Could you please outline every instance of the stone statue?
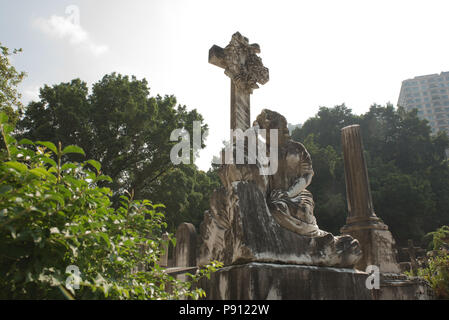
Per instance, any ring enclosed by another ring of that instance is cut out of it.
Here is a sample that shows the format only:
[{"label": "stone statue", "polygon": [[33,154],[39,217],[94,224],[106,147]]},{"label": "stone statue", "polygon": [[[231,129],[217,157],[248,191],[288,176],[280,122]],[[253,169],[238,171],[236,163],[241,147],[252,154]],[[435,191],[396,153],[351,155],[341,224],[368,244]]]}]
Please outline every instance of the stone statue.
[{"label": "stone statue", "polygon": [[[352,267],[361,257],[359,242],[350,236],[334,236],[330,233],[319,229],[313,212],[314,206],[312,195],[306,188],[311,182],[313,175],[312,163],[310,155],[302,144],[294,141],[290,137],[285,118],[278,113],[268,110],[263,110],[254,123],[255,127],[267,130],[267,136],[269,130],[278,129],[278,170],[274,175],[262,176],[259,169],[260,164],[223,164],[218,172],[224,188],[214,192],[211,198],[211,209],[205,213],[205,218],[200,228],[200,239],[198,255],[198,264],[203,264],[214,259],[221,261],[226,265],[250,262],[266,262],[339,267]],[[268,137],[265,141],[268,145],[272,143]]]},{"label": "stone statue", "polygon": [[[269,189],[268,202],[271,212],[278,223],[291,231],[302,235],[313,236],[320,236],[328,234],[318,228],[314,214],[314,203],[312,194],[305,189],[311,182],[314,174],[311,157],[307,150],[301,143],[291,140],[288,132],[286,119],[279,114],[269,110],[264,110],[257,118],[254,124],[260,128],[268,131],[272,129],[277,129],[279,138],[278,147],[279,158],[278,171],[276,174],[269,177]],[[267,145],[268,151],[270,142],[268,138]]]}]

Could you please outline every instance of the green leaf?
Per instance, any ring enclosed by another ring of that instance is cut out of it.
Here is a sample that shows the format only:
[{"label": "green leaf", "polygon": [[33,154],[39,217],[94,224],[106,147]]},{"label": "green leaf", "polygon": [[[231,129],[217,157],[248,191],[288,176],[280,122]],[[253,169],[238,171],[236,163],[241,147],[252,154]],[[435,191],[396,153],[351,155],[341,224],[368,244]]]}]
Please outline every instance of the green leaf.
[{"label": "green leaf", "polygon": [[5,134],[8,134],[14,130],[14,127],[9,124],[5,123],[4,125],[3,123],[3,130]]},{"label": "green leaf", "polygon": [[45,141],[37,141],[36,144],[44,146],[52,151],[52,152],[56,154],[58,153],[57,150],[56,146],[51,142]]},{"label": "green leaf", "polygon": [[65,171],[63,170],[73,169],[77,168],[77,165],[76,165],[72,163],[65,163],[61,168],[61,170]]},{"label": "green leaf", "polygon": [[26,139],[21,139],[18,143],[18,144],[23,145],[34,145],[34,142],[30,141],[32,140]]},{"label": "green leaf", "polygon": [[27,166],[21,163],[14,161],[11,161],[3,163],[8,167],[14,169],[19,172],[23,173],[27,171],[28,170]]},{"label": "green leaf", "polygon": [[13,188],[12,186],[8,185],[2,185],[0,188],[0,194],[3,194],[8,192],[12,190]]},{"label": "green leaf", "polygon": [[7,117],[6,113],[2,112],[0,112],[0,124],[3,124],[8,122],[8,115]]},{"label": "green leaf", "polygon": [[101,166],[100,162],[99,162],[95,160],[87,160],[89,161],[85,161],[94,167],[97,171],[98,172],[100,172]]},{"label": "green leaf", "polygon": [[95,180],[96,182],[100,181],[104,181],[113,182],[112,178],[108,177],[110,176],[103,175],[99,175]]},{"label": "green leaf", "polygon": [[52,159],[44,156],[40,158],[42,159],[41,160],[46,163],[49,164],[54,167],[57,167],[57,165],[55,161]]},{"label": "green leaf", "polygon": [[85,157],[85,153],[83,149],[79,147],[74,145],[70,145],[70,146],[65,147],[62,152],[63,155],[71,153],[75,153],[84,155]]},{"label": "green leaf", "polygon": [[39,167],[37,168],[31,169],[29,172],[37,176],[41,177],[46,176],[46,177],[50,176],[52,177],[54,176],[45,169],[41,167]]}]

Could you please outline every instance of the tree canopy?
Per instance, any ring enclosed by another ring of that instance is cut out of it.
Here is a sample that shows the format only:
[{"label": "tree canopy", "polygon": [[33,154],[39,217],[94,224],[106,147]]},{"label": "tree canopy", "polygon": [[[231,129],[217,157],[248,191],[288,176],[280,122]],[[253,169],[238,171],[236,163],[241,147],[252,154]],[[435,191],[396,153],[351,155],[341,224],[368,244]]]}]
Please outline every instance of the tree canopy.
[{"label": "tree canopy", "polygon": [[321,107],[316,116],[309,119],[300,128],[296,128],[292,134],[293,139],[303,142],[311,154],[315,173],[310,189],[316,202],[316,217],[321,228],[337,233],[344,224],[347,215],[345,182],[341,146],[341,129],[348,125],[359,124],[361,128],[375,211],[389,226],[398,243],[405,245],[408,239],[422,241],[425,234],[449,223],[449,164],[445,157],[445,151],[449,146],[449,139],[444,132],[432,137],[428,121],[419,119],[415,111],[407,112],[401,108],[395,108],[391,105],[384,106],[374,105],[365,114],[355,115],[344,104],[333,108]]},{"label": "tree canopy", "polygon": [[20,100],[21,96],[17,88],[17,87],[26,75],[25,72],[18,72],[10,62],[10,56],[21,52],[21,49],[15,49],[11,51],[10,49],[4,46],[3,47],[0,41],[0,112],[4,112],[8,116],[8,120],[11,124],[15,124],[19,118],[23,106]]},{"label": "tree canopy", "polygon": [[[200,121],[203,134],[208,127],[203,122],[203,118],[195,109],[188,111],[186,106],[177,105],[175,96],[150,96],[150,90],[146,79],[138,80],[135,76],[130,77],[112,73],[105,76],[93,86],[90,94],[86,83],[78,79],[50,86],[46,85],[40,90],[40,100],[31,102],[26,109],[25,115],[18,125],[18,137],[34,140],[44,140],[65,145],[78,145],[85,150],[87,157],[95,159],[102,163],[102,171],[111,177],[113,182],[107,185],[114,191],[115,199],[126,190],[134,190],[136,200],[150,198],[158,202],[166,204],[167,221],[172,231],[183,220],[199,222],[208,205],[208,199],[212,182],[207,174],[198,170],[193,164],[176,166],[170,161],[170,150],[177,142],[170,141],[170,135],[173,130],[183,128],[193,135],[193,121]],[[80,160],[75,154],[70,160]],[[205,147],[204,138],[200,147]],[[191,145],[191,153],[195,152]]]}]

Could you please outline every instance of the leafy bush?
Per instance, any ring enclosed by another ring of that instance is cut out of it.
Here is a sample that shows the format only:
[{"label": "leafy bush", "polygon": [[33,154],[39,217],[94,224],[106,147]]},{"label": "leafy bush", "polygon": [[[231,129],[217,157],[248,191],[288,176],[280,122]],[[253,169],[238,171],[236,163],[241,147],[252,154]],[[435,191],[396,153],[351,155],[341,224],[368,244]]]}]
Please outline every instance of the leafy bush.
[{"label": "leafy bush", "polygon": [[431,285],[435,293],[436,298],[443,299],[449,299],[449,226],[444,226],[433,232],[428,234],[433,237],[432,242],[433,249],[432,254],[429,258],[427,267],[418,270],[418,275],[424,277]]},{"label": "leafy bush", "polygon": [[[208,276],[220,265],[214,262],[204,268],[184,282],[179,281],[165,273],[158,263],[164,247],[175,240],[170,236],[166,242],[162,241],[162,231],[166,226],[163,215],[158,211],[163,205],[153,205],[149,200],[135,201],[132,193],[121,197],[121,206],[115,210],[110,204],[111,189],[96,186],[99,181],[111,179],[101,174],[101,164],[94,160],[77,163],[63,161],[70,153],[85,154],[78,146],[57,147],[51,142],[35,142],[25,139],[18,142],[10,135],[14,128],[9,124],[6,114],[0,113],[0,128],[4,144],[0,151],[0,288],[0,299],[53,299],[64,298],[97,299],[109,298],[116,299],[175,299],[183,297],[200,298],[206,293],[193,285],[201,276]],[[66,273],[67,267],[73,265],[80,270],[79,291],[65,285],[68,278],[73,280],[76,275]]]}]

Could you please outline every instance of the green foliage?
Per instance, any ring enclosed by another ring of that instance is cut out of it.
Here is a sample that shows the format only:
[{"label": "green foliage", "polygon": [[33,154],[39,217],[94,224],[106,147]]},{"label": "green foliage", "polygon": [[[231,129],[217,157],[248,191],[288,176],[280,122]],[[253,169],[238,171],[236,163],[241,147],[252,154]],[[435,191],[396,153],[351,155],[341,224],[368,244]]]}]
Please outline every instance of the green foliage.
[{"label": "green foliage", "polygon": [[17,121],[21,113],[23,107],[20,101],[21,96],[17,89],[17,87],[26,75],[24,72],[18,72],[10,63],[9,56],[16,54],[22,51],[21,49],[16,49],[11,52],[7,47],[4,47],[0,42],[0,111],[8,114],[9,122],[14,125]]},{"label": "green foliage", "polygon": [[373,105],[368,112],[360,116],[354,115],[350,109],[343,105],[332,108],[321,107],[316,116],[306,121],[301,128],[296,128],[292,134],[293,138],[304,143],[312,157],[315,175],[310,188],[316,203],[316,217],[321,228],[337,233],[346,220],[346,205],[344,169],[341,150],[341,129],[347,125],[360,124],[363,140],[375,211],[389,226],[398,243],[405,245],[408,239],[423,243],[423,236],[428,232],[449,223],[449,165],[444,153],[449,146],[449,139],[444,132],[432,137],[427,121],[418,119],[416,111],[408,112],[400,108],[396,109],[391,105],[383,106]]},{"label": "green foliage", "polygon": [[435,231],[428,234],[428,236],[432,236],[432,242],[433,248],[432,255],[428,261],[428,266],[425,268],[418,269],[418,275],[426,279],[431,284],[437,299],[449,299],[449,226],[443,226]]},{"label": "green foliage", "polygon": [[[102,173],[111,177],[113,182],[101,184],[112,188],[114,204],[118,203],[118,196],[126,190],[134,190],[136,199],[150,198],[168,205],[164,210],[170,230],[174,230],[180,221],[191,221],[198,222],[207,208],[209,195],[213,188],[205,173],[200,171],[194,166],[174,166],[170,160],[170,151],[177,142],[170,141],[170,134],[174,129],[185,128],[193,137],[193,121],[203,121],[202,117],[196,110],[188,111],[186,107],[178,105],[174,96],[162,96],[151,97],[147,81],[113,73],[105,76],[93,86],[90,95],[86,83],[78,79],[52,86],[44,86],[40,91],[40,101],[32,102],[27,106],[25,116],[18,124],[20,134],[17,138],[51,141],[55,144],[60,141],[65,145],[78,145],[85,151],[87,158],[96,159],[102,164]],[[71,154],[64,158],[74,161],[81,161],[83,157]],[[207,129],[207,125],[202,124],[202,134]]]},{"label": "green foliage", "polygon": [[[109,188],[97,186],[102,181],[111,179],[101,173],[101,164],[96,161],[71,162],[62,160],[68,154],[85,155],[80,147],[56,145],[50,142],[39,141],[35,143],[26,139],[17,142],[10,134],[14,128],[7,123],[7,115],[0,113],[0,129],[6,148],[1,150],[0,159],[0,288],[0,299],[56,299],[60,298],[95,299],[176,299],[182,297],[200,298],[205,294],[203,290],[194,286],[200,277],[207,276],[221,265],[215,262],[205,267],[187,281],[181,282],[168,275],[158,264],[164,247],[175,240],[170,236],[167,242],[162,241],[162,231],[166,226],[161,210],[164,206],[152,204],[149,200],[135,201],[133,193],[120,197],[120,206],[114,209],[110,200],[111,192]],[[77,266],[81,273],[80,290],[65,289],[64,285],[67,278],[66,268],[71,265]]]}]

